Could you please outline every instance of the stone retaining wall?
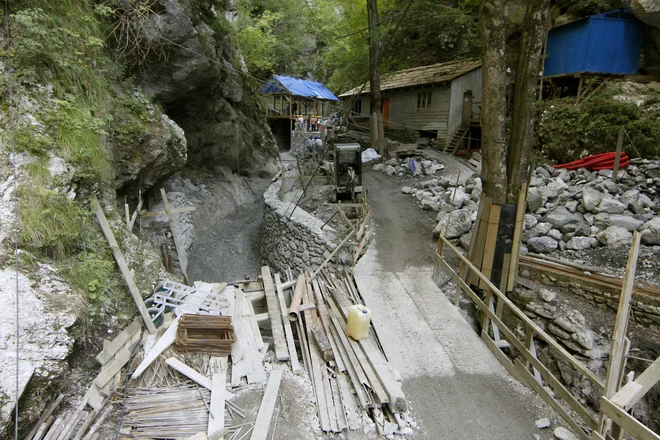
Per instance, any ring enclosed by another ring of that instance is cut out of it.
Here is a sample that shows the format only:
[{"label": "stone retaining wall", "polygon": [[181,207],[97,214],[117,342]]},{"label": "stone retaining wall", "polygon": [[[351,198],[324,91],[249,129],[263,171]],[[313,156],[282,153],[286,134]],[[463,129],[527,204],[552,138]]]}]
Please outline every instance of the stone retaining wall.
[{"label": "stone retaining wall", "polygon": [[264,192],[264,212],[261,250],[262,260],[279,271],[284,272],[288,265],[295,274],[317,267],[327,258],[336,247],[336,235],[321,229],[323,222],[298,206],[291,216],[295,203],[288,201],[280,201],[279,196],[281,180],[277,180]]},{"label": "stone retaining wall", "polygon": [[[618,309],[620,294],[620,289],[615,286],[609,287],[555,274],[549,275],[541,272],[541,271],[526,267],[521,273],[523,277],[539,281],[546,285],[550,285],[564,289],[592,303],[598,307],[603,309],[608,308],[616,312]],[[631,319],[636,322],[647,326],[655,330],[660,330],[660,298],[638,294],[633,294],[631,302]]]}]

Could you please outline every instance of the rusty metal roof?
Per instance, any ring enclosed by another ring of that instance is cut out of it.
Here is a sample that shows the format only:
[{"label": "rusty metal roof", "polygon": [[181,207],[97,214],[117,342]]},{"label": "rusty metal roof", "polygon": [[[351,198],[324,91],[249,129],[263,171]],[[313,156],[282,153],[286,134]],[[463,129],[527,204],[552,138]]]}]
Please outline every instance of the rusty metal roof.
[{"label": "rusty metal roof", "polygon": [[[481,61],[477,59],[454,61],[413,68],[385,74],[381,76],[381,91],[418,86],[444,83],[448,82],[481,66]],[[347,97],[358,93],[363,86],[359,86],[344,93],[339,95],[339,97]],[[370,93],[370,87],[367,82],[361,94]]]}]

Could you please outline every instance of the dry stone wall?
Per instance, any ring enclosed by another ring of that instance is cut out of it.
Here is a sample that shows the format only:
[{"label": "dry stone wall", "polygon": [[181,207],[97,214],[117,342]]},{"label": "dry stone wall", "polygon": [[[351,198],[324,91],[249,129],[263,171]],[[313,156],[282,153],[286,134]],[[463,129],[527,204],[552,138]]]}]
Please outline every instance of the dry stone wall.
[{"label": "dry stone wall", "polygon": [[321,229],[323,222],[316,217],[298,207],[291,213],[294,208],[297,198],[291,201],[291,197],[285,197],[283,201],[279,198],[281,179],[271,185],[264,194],[264,212],[261,253],[263,261],[283,273],[289,266],[295,274],[317,267],[327,258],[336,247],[336,238],[334,234]]}]

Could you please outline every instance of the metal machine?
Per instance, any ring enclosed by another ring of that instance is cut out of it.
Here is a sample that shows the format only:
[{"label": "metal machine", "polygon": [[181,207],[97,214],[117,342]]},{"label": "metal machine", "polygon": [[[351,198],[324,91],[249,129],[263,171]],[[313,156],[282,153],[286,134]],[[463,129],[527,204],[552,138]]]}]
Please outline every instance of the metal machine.
[{"label": "metal machine", "polygon": [[362,191],[362,171],[361,148],[359,144],[355,143],[345,143],[341,144],[335,144],[335,182],[337,199],[349,199],[353,202],[359,201]]}]

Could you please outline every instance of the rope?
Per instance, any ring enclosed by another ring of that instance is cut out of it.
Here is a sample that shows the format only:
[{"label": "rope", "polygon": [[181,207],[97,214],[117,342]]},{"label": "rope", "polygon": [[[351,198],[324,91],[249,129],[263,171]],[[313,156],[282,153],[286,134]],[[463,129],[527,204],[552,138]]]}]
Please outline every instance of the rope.
[{"label": "rope", "polygon": [[[9,55],[6,60],[8,81],[8,91],[10,107],[9,109],[10,139],[12,155],[13,181],[15,217],[14,234],[15,284],[16,295],[15,299],[16,303],[16,375],[16,394],[14,430],[14,439],[18,440],[19,400],[19,366],[20,356],[19,333],[20,329],[19,322],[20,313],[19,294],[19,267],[18,254],[19,232],[19,222],[17,180],[17,170],[15,144],[15,131],[14,122],[15,113],[13,95],[13,87],[11,67],[11,58]],[[4,0],[5,28],[7,43],[7,53],[11,46],[11,37],[9,27],[9,15],[8,0]]]}]

